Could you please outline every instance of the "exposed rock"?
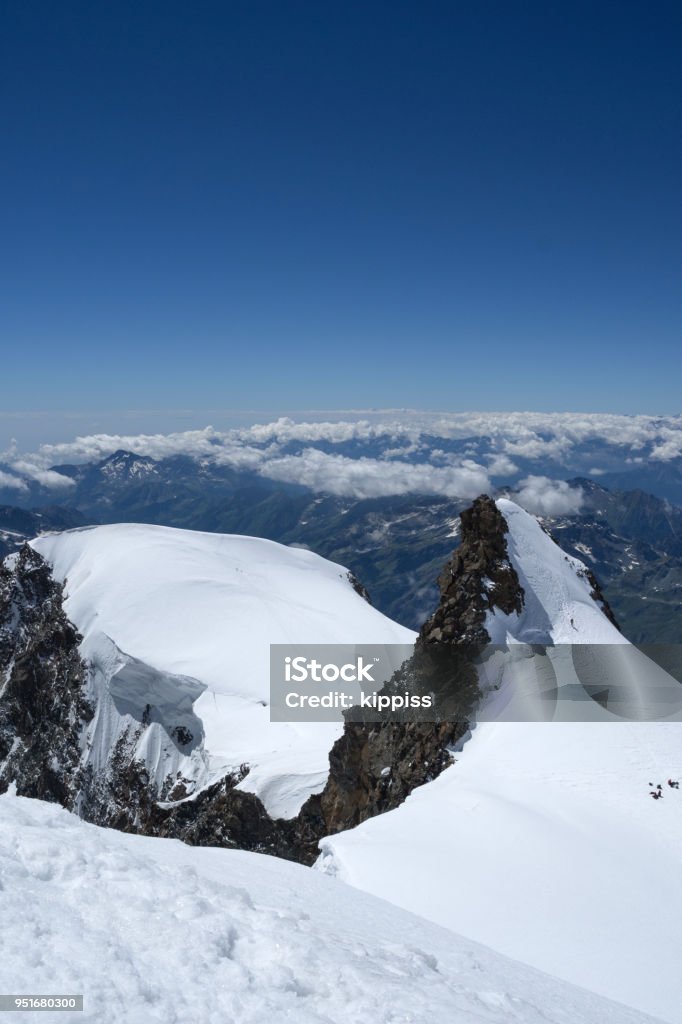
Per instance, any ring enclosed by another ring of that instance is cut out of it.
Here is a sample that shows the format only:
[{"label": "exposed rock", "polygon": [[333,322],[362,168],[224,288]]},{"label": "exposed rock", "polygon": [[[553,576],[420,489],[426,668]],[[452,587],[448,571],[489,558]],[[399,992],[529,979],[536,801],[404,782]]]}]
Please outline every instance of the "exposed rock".
[{"label": "exposed rock", "polygon": [[351,585],[358,595],[362,597],[367,603],[372,604],[371,598],[367,589],[357,577],[350,571],[347,572],[348,579]]},{"label": "exposed rock", "polygon": [[62,587],[55,582],[46,563],[27,544],[13,558],[14,568],[0,567],[0,792],[5,791],[10,782],[15,782],[18,794],[72,806],[81,784],[80,737],[85,724],[92,718],[93,708],[85,696],[86,669],[77,651],[81,638],[62,610]]},{"label": "exposed rock", "polygon": [[296,860],[300,859],[296,845],[295,830],[289,822],[272,820],[258,796],[234,788],[238,778],[228,776],[201,792],[196,798],[169,807],[155,806],[141,829],[147,834],[177,838],[192,845],[225,847],[253,851]]},{"label": "exposed rock", "polygon": [[461,513],[461,543],[439,576],[440,601],[436,610],[420,630],[419,641],[425,644],[485,644],[491,641],[484,624],[487,610],[496,608],[506,614],[521,613],[524,601],[524,593],[515,570],[508,557],[506,537],[508,530],[507,523],[492,499],[485,494],[476,499],[471,507]]},{"label": "exposed rock", "polygon": [[584,574],[592,589],[590,595],[598,605],[609,620],[621,633],[622,631],[613,611],[610,606],[603,593],[600,585],[594,573],[587,567]]}]

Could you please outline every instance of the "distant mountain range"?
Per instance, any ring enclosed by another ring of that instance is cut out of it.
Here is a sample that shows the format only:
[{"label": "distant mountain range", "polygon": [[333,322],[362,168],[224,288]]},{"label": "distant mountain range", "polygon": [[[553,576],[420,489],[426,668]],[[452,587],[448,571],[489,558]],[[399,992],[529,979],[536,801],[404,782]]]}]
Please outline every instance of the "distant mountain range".
[{"label": "distant mountain range", "polygon": [[[56,465],[53,470],[72,481],[66,506],[42,505],[31,511],[25,506],[45,499],[50,493],[37,481],[30,492],[21,496],[23,508],[0,506],[0,556],[40,532],[94,523],[138,522],[214,532],[253,535],[308,548],[325,557],[348,566],[366,584],[373,602],[383,613],[413,629],[418,628],[432,608],[437,595],[436,580],[440,568],[458,542],[458,515],[469,499],[426,494],[406,494],[364,498],[345,497],[313,490],[300,484],[278,482],[252,472],[180,454],[160,459],[120,450],[103,459],[79,465]],[[570,479],[571,488],[582,490],[582,505],[578,513],[543,517],[543,525],[555,534],[566,551],[586,562],[601,581],[626,635],[634,642],[677,643],[682,633],[682,508],[645,491],[610,489],[603,483],[633,476],[614,473],[596,479],[581,477]],[[676,467],[666,462],[667,479],[675,478]]]}]

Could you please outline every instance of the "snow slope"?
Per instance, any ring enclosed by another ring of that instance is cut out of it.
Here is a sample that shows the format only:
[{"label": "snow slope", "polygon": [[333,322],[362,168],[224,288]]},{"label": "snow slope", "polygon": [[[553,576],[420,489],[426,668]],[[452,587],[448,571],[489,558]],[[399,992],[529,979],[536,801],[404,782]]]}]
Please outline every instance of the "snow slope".
[{"label": "snow slope", "polygon": [[175,841],[137,837],[90,826],[54,806],[6,795],[0,798],[0,908],[3,924],[3,955],[0,959],[0,990],[9,993],[84,994],[84,1012],[40,1013],[41,1020],[77,1024],[183,1024],[193,1021],[209,1024],[423,1024],[654,1024],[651,1018],[550,977],[302,867],[255,854],[188,847]]},{"label": "snow slope", "polygon": [[[209,782],[246,762],[253,767],[241,787],[258,793],[273,816],[293,816],[309,794],[322,788],[328,771],[328,752],[340,729],[333,723],[269,723],[269,644],[274,643],[412,643],[413,634],[382,615],[355,592],[345,569],[306,550],[289,548],[260,538],[202,533],[147,525],[111,525],[44,535],[32,542],[66,586],[65,612],[84,636],[84,653],[101,670],[97,685],[101,694],[113,686],[117,689],[116,707],[104,700],[97,717],[93,749],[105,758],[127,695],[138,708],[148,700],[148,680],[140,680],[140,671],[119,668],[134,658],[167,677],[154,685],[184,698],[194,681],[193,713],[201,720],[208,759],[203,770],[200,751],[182,768],[188,778]],[[158,774],[168,769],[170,755],[157,738],[150,755]],[[112,676],[112,661],[119,665]]]},{"label": "snow slope", "polygon": [[[682,724],[666,722],[501,722],[478,724],[450,767],[435,781],[415,791],[400,808],[323,841],[317,868],[529,964],[678,1024],[682,1024],[682,973],[679,968],[682,943],[682,791],[666,789],[663,801],[649,798],[649,785],[682,776]],[[591,598],[578,561],[565,558],[532,517],[508,501],[497,503],[510,526],[508,552],[527,594],[521,616],[490,616],[487,625],[497,642],[574,642],[623,645],[624,641]]]},{"label": "snow slope", "polygon": [[508,524],[507,544],[509,557],[516,570],[525,593],[524,609],[520,615],[505,615],[497,611],[488,614],[486,625],[492,643],[600,644],[625,644],[629,643],[606,617],[591,596],[591,586],[585,576],[586,568],[582,562],[566,554],[542,529],[536,519],[509,499],[499,499],[496,504]]},{"label": "snow slope", "polygon": [[[604,709],[592,700],[589,705],[589,721],[613,720],[615,708],[621,717],[633,720],[665,718],[682,722],[682,689],[680,684],[630,643],[604,614],[600,605],[592,596],[592,586],[583,563],[567,554],[545,533],[535,518],[507,499],[496,502],[508,525],[508,553],[524,591],[524,604],[521,614],[506,615],[497,609],[486,613],[485,627],[494,644],[509,645],[508,655],[492,657],[488,671],[488,684],[498,688],[478,715],[481,722],[496,717],[507,721],[558,717],[584,719],[588,713],[585,701],[576,701],[576,694],[587,689],[609,691],[612,709]],[[534,699],[538,691],[538,678],[544,674],[546,685],[558,685],[560,708]],[[530,645],[547,645],[546,663],[532,652]],[[503,676],[496,674],[501,662],[505,668]]]}]

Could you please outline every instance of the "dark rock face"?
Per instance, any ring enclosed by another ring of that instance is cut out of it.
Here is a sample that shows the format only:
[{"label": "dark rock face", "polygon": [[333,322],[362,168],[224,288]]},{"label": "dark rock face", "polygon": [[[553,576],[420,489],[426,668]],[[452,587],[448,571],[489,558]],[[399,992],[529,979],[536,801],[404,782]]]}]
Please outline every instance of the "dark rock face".
[{"label": "dark rock face", "polygon": [[[330,775],[323,794],[309,798],[300,815],[301,823],[317,824],[317,838],[350,828],[369,818],[399,806],[415,788],[432,780],[454,761],[449,749],[466,731],[469,723],[449,720],[441,723],[393,722],[368,726],[349,722],[330,753]],[[310,851],[314,859],[317,854],[316,848]],[[306,838],[302,833],[301,837],[304,847]]]},{"label": "dark rock face", "polygon": [[367,603],[372,604],[371,598],[367,589],[363,584],[350,570],[347,575],[351,585],[358,595],[362,597]]},{"label": "dark rock face", "polygon": [[16,566],[11,570],[0,566],[0,792],[5,791],[10,782],[15,782],[18,794],[38,798],[72,807],[81,784],[80,735],[87,722],[92,718],[93,710],[85,695],[86,669],[77,651],[81,638],[64,613],[62,606],[62,588],[54,581],[45,561],[25,544],[16,557]]},{"label": "dark rock face", "polygon": [[107,764],[101,770],[94,770],[91,765],[86,765],[81,772],[79,789],[73,809],[80,817],[94,824],[132,833],[147,833],[147,823],[155,812],[158,796],[153,787],[145,763],[135,758],[135,750],[142,731],[132,730],[120,737],[113,748]]},{"label": "dark rock face", "polygon": [[151,835],[177,838],[191,845],[221,847],[269,854],[287,859],[300,860],[295,827],[290,822],[273,820],[258,797],[253,794],[233,788],[238,780],[228,776],[202,792],[193,800],[167,808],[155,806],[144,823],[143,832]]},{"label": "dark rock face", "polygon": [[487,644],[490,638],[484,626],[486,611],[497,608],[505,614],[521,613],[525,594],[508,556],[506,537],[508,526],[493,500],[485,494],[476,499],[471,507],[461,513],[461,543],[439,577],[440,601],[436,610],[420,631],[419,640],[425,644]]}]

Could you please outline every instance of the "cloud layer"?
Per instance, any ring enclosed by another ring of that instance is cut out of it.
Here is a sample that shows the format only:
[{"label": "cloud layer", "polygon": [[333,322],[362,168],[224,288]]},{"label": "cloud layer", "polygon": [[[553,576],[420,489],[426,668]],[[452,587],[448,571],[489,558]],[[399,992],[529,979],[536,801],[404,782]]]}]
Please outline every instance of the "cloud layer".
[{"label": "cloud layer", "polygon": [[322,452],[308,447],[302,454],[273,459],[260,467],[260,473],[268,478],[288,482],[295,481],[315,491],[359,498],[366,498],[413,493],[431,494],[465,498],[473,498],[490,488],[490,479],[484,467],[466,459],[456,466],[443,467],[361,457],[356,459]]},{"label": "cloud layer", "polygon": [[270,479],[303,484],[314,490],[355,497],[374,497],[415,492],[471,498],[495,485],[514,484],[519,502],[538,514],[560,514],[578,509],[580,492],[548,478],[548,468],[559,477],[579,451],[591,451],[584,473],[603,471],[596,459],[605,451],[612,464],[655,460],[666,461],[682,456],[682,417],[620,416],[612,414],[534,413],[465,413],[451,414],[387,411],[343,419],[289,418],[223,431],[207,428],[164,434],[96,434],[78,437],[72,442],[42,445],[38,451],[20,454],[13,447],[0,456],[0,487],[21,491],[36,483],[52,490],[69,490],[74,482],[53,468],[62,464],[98,461],[121,448],[158,459],[183,454],[203,463],[254,472]]}]

